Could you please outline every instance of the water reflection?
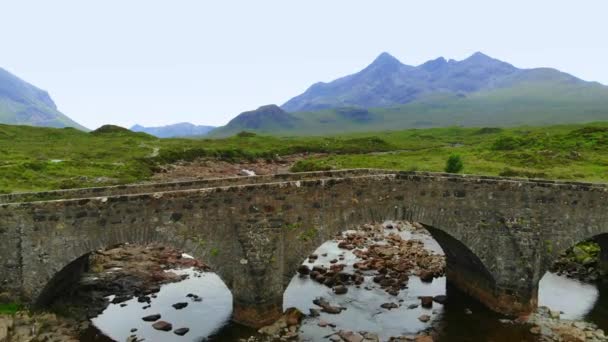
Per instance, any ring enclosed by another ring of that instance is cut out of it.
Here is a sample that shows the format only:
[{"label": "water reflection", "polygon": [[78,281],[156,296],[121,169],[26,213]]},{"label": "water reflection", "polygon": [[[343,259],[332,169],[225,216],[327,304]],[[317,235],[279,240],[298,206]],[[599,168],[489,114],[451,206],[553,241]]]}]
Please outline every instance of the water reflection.
[{"label": "water reflection", "polygon": [[584,318],[593,308],[599,296],[599,291],[596,285],[583,283],[577,280],[558,275],[548,271],[541,280],[539,284],[539,305],[548,307],[562,312],[561,318],[566,319],[579,320]]},{"label": "water reflection", "polygon": [[[92,320],[93,324],[106,335],[116,341],[126,341],[130,335],[135,334],[146,341],[198,341],[210,335],[229,322],[232,311],[232,296],[229,290],[219,277],[213,273],[201,273],[191,269],[173,270],[177,274],[188,274],[189,278],[180,282],[163,285],[157,295],[152,301],[148,309],[143,309],[148,303],[138,303],[137,298],[125,302],[126,306],[122,307],[118,304],[112,304],[99,316]],[[174,329],[185,327],[191,329],[185,336],[181,337],[169,332],[158,331],[152,328],[152,323],[145,322],[140,318],[153,314],[161,314],[162,320],[172,323]],[[187,302],[189,306],[178,311],[171,306],[177,302]],[[185,296],[190,293],[202,296],[202,302],[196,302]],[[138,331],[130,332],[134,328]]]},{"label": "water reflection", "polygon": [[[365,281],[360,287],[350,286],[348,292],[343,295],[335,295],[330,288],[314,281],[307,277],[302,279],[296,275],[292,279],[284,295],[284,308],[295,307],[306,313],[312,308],[317,308],[311,301],[317,297],[324,297],[330,300],[332,304],[348,308],[338,315],[333,315],[322,312],[320,317],[305,320],[301,327],[300,338],[304,340],[315,341],[322,341],[324,336],[332,333],[332,327],[319,328],[318,323],[322,320],[336,325],[337,329],[357,331],[363,331],[375,333],[383,340],[388,340],[391,336],[412,335],[429,327],[435,319],[441,316],[443,305],[435,303],[432,309],[426,309],[419,306],[420,301],[418,296],[432,296],[445,294],[445,277],[435,279],[432,283],[423,283],[417,276],[410,276],[407,289],[403,290],[396,296],[389,295],[372,281],[372,276],[366,276]],[[312,263],[307,260],[304,264],[311,268],[316,265],[329,265],[331,259],[345,258],[339,262],[346,265],[344,272],[351,273],[355,271],[353,265],[358,259],[351,251],[338,248],[338,241],[327,241],[314,252],[320,257]],[[403,231],[398,234],[405,239],[417,239],[424,242],[426,248],[444,254],[437,242],[427,235]],[[400,307],[390,310],[384,309],[379,306],[386,302],[397,303]],[[431,321],[424,323],[417,318],[424,314],[431,316]]]}]

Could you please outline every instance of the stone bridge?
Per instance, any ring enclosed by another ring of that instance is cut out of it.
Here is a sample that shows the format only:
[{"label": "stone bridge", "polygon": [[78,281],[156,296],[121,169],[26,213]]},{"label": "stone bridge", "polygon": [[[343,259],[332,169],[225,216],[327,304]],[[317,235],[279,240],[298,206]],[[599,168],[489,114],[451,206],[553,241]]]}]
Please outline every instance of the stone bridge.
[{"label": "stone bridge", "polygon": [[283,292],[298,267],[318,246],[338,233],[359,224],[393,219],[419,222],[426,226],[447,254],[447,280],[497,312],[514,315],[531,311],[536,307],[539,280],[561,252],[578,242],[593,238],[608,246],[608,186],[596,184],[379,170],[345,170],[339,171],[234,178],[68,190],[0,196],[0,293],[27,303],[43,305],[52,295],[53,288],[62,287],[90,252],[124,243],[145,244],[156,242],[177,248],[209,264],[232,291],[234,306],[233,316],[236,321],[252,326],[259,326],[277,318],[282,312]]}]

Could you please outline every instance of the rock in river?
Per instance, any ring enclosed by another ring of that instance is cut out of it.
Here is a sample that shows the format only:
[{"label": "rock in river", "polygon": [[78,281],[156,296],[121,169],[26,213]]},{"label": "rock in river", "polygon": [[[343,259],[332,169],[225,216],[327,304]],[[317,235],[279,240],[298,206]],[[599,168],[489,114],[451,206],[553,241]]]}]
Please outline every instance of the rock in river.
[{"label": "rock in river", "polygon": [[421,306],[424,308],[432,308],[433,304],[433,297],[429,296],[423,296],[421,297],[420,298],[421,302]]},{"label": "rock in river", "polygon": [[297,271],[300,275],[305,276],[303,275],[308,275],[311,271],[309,267],[305,265],[300,265],[302,266],[298,267]]},{"label": "rock in river", "polygon": [[180,336],[184,336],[185,334],[189,332],[189,328],[183,327],[185,328],[179,328],[175,330],[174,331],[175,334]]},{"label": "rock in river", "polygon": [[188,306],[188,303],[186,302],[178,302],[180,303],[173,304],[172,307],[176,309],[176,310],[180,310]]},{"label": "rock in river", "polygon": [[161,315],[159,314],[152,314],[154,315],[149,315],[142,318],[142,320],[148,322],[152,322],[156,321],[161,318]]},{"label": "rock in river", "polygon": [[433,301],[434,301],[439,304],[445,304],[447,301],[447,296],[443,295],[438,295],[433,297]]},{"label": "rock in river", "polygon": [[428,315],[421,315],[418,319],[422,322],[427,322],[429,321],[431,317]]},{"label": "rock in river", "polygon": [[153,328],[157,330],[164,331],[171,331],[172,329],[172,324],[165,321],[158,321],[152,325]]},{"label": "rock in river", "polygon": [[339,295],[342,294],[346,294],[348,292],[348,288],[346,286],[342,285],[338,285],[333,288],[334,293]]}]

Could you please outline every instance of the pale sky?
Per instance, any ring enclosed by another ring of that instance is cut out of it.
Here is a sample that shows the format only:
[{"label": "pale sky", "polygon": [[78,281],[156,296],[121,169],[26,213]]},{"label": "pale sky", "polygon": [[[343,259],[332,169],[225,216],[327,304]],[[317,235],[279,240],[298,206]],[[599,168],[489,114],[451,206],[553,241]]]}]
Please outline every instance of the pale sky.
[{"label": "pale sky", "polygon": [[523,68],[547,66],[556,68],[584,79],[608,84],[608,0],[514,0],[504,1],[480,0],[439,1],[419,0],[215,0],[97,0],[0,0],[0,66],[33,84],[48,91],[62,112],[89,128],[111,123],[129,127],[136,123],[149,126],[187,121],[197,124],[222,125],[241,112],[271,103],[280,104],[299,94],[315,82],[332,80],[363,68],[382,52],[387,51],[406,64],[417,65],[440,56],[461,60],[477,50]]}]

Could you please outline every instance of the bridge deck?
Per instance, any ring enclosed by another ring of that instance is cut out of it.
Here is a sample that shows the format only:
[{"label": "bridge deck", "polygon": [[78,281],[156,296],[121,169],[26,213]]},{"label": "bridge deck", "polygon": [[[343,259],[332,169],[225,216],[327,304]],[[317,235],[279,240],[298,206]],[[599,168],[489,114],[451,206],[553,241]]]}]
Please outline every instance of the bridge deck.
[{"label": "bridge deck", "polygon": [[130,195],[147,194],[165,192],[174,192],[245,185],[266,184],[288,182],[347,178],[384,175],[399,175],[409,177],[451,178],[455,181],[469,181],[476,180],[482,182],[516,182],[529,185],[560,186],[584,188],[600,188],[608,192],[608,184],[600,183],[562,181],[539,179],[529,179],[471,175],[459,175],[443,173],[385,170],[379,169],[347,169],[343,170],[278,174],[273,175],[243,176],[155,183],[141,183],[111,186],[58,190],[50,191],[17,193],[0,195],[0,204],[39,202],[58,200],[67,200]]}]

